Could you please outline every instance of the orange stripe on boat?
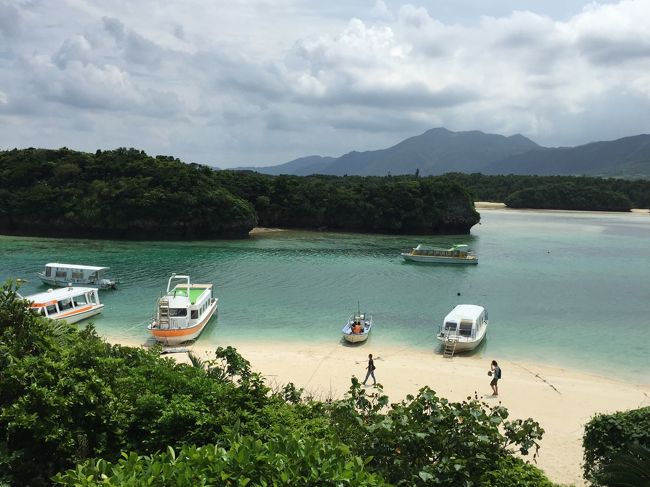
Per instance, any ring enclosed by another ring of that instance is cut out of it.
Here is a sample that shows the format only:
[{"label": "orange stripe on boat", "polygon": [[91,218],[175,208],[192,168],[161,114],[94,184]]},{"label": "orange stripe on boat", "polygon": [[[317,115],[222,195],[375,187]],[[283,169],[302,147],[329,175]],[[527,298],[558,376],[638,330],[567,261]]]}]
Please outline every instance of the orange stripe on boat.
[{"label": "orange stripe on boat", "polygon": [[71,311],[64,313],[58,315],[57,318],[60,318],[77,314],[87,311],[93,308],[93,306],[91,305],[87,305],[87,306],[79,308],[77,308]]}]

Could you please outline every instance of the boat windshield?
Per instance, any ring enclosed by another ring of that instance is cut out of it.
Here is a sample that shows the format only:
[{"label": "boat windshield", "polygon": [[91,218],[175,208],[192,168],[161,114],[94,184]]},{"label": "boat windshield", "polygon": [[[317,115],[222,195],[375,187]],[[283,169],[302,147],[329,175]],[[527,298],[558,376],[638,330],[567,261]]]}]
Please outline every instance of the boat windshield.
[{"label": "boat windshield", "polygon": [[472,334],[472,327],[473,323],[471,321],[467,321],[463,320],[460,324],[459,333],[462,336],[470,337]]},{"label": "boat windshield", "polygon": [[457,327],[457,323],[453,322],[446,322],[445,325],[444,329],[447,331],[456,331]]}]

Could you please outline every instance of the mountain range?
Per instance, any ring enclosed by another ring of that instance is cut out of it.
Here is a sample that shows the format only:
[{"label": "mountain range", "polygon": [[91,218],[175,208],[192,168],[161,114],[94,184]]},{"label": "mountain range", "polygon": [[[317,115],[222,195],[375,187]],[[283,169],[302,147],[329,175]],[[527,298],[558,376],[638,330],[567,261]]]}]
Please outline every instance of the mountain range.
[{"label": "mountain range", "polygon": [[595,142],[574,147],[543,147],[522,135],[516,134],[508,137],[496,134],[487,134],[480,131],[453,132],[444,128],[435,128],[416,136],[408,138],[389,148],[362,152],[353,151],[336,158],[312,155],[274,166],[241,168],[268,174],[308,175],[313,174],[348,175],[394,175],[405,174],[436,175],[452,172],[492,174],[553,175],[578,175],[603,176],[650,179],[650,135],[644,134],[608,141]]}]

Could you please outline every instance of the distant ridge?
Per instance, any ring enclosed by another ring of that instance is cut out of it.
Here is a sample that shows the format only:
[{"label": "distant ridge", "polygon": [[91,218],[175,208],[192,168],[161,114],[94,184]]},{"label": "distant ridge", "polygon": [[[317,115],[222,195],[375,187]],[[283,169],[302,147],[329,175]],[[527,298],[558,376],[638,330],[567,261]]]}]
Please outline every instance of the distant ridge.
[{"label": "distant ridge", "polygon": [[571,148],[545,148],[511,156],[500,161],[496,161],[485,168],[484,173],[489,174],[555,175],[582,175],[639,178],[650,178],[650,135],[643,134],[623,138],[612,141],[605,141],[595,142]]},{"label": "distant ridge", "polygon": [[583,175],[637,178],[650,178],[650,135],[643,134],[610,141],[595,142],[575,147],[549,148],[541,146],[520,134],[506,136],[475,131],[454,132],[444,128],[434,128],[385,149],[361,152],[353,151],[336,158],[315,155],[299,158],[283,164],[266,167],[248,167],[239,169],[249,169],[268,174],[308,175],[313,174],[346,175],[374,175],[378,176],[406,174],[437,175],[451,172],[495,174],[552,175]]}]

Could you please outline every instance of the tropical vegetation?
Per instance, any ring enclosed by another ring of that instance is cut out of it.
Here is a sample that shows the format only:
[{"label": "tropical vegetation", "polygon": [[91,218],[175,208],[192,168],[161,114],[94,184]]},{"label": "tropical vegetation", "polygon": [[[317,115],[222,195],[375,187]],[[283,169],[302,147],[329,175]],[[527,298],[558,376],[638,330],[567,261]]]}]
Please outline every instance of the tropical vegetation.
[{"label": "tropical vegetation", "polygon": [[650,406],[611,414],[598,414],[587,423],[583,439],[584,457],[584,477],[597,486],[613,486],[617,485],[636,486],[650,486]]},{"label": "tropical vegetation", "polygon": [[541,471],[522,459],[536,456],[543,430],[533,419],[511,419],[503,406],[490,406],[470,397],[459,403],[449,402],[427,387],[397,403],[391,404],[380,386],[368,393],[355,377],[345,398],[317,401],[291,384],[271,390],[245,359],[230,347],[216,349],[214,359],[202,361],[194,356],[190,365],[160,357],[158,348],[147,350],[108,344],[97,336],[91,325],[80,331],[64,323],[49,321],[30,311],[11,282],[0,290],[0,484],[40,486],[141,485],[176,486],[205,485],[467,485],[552,485]]}]

